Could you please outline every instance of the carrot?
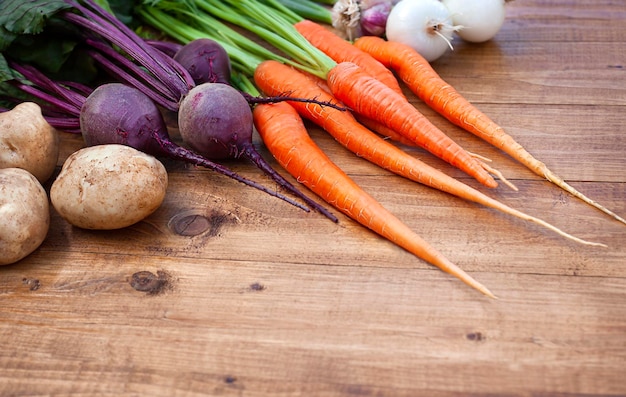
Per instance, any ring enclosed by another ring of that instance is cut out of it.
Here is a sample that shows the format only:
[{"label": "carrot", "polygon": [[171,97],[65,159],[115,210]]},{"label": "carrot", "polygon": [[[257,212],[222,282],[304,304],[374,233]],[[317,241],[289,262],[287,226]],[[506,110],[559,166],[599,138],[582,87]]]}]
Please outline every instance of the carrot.
[{"label": "carrot", "polygon": [[355,116],[358,121],[363,125],[382,136],[386,139],[392,140],[404,145],[414,147],[418,146],[412,141],[402,135],[401,135],[394,130],[379,122],[357,114]]},{"label": "carrot", "polygon": [[357,65],[347,62],[342,62],[329,71],[327,81],[331,90],[337,98],[357,113],[371,119],[382,123],[445,161],[469,174],[487,187],[496,187],[497,183],[485,169],[477,159],[473,157],[435,126],[409,102],[399,96],[391,89],[361,70]]},{"label": "carrot", "polygon": [[[485,206],[526,221],[532,222],[555,232],[564,237],[582,244],[596,246],[605,246],[604,244],[586,241],[571,235],[540,219],[514,209],[498,201],[430,166],[381,138],[362,125],[348,111],[341,111],[334,108],[311,103],[289,102],[300,115],[310,120],[328,132],[339,143],[357,155],[385,169],[408,179],[430,187]],[[280,63],[275,64],[271,61],[266,61],[255,70],[255,82],[262,91],[271,96],[277,96],[286,91],[300,98],[316,98],[323,103],[337,103],[336,98],[326,91],[321,81]],[[273,78],[267,74],[281,77]]]},{"label": "carrot", "polygon": [[487,296],[495,298],[494,294],[449,260],[390,212],[375,199],[363,190],[325,155],[321,150],[310,138],[300,116],[288,103],[281,103],[257,105],[253,111],[255,125],[265,144],[276,159],[291,175],[321,197],[328,203],[354,220],[411,253],[459,279]]},{"label": "carrot", "polygon": [[[397,93],[399,97],[406,98],[395,77],[391,71],[368,53],[356,47],[323,26],[309,20],[303,19],[293,24],[296,29],[309,43],[336,62],[340,64],[344,62],[353,63],[369,75],[375,78]],[[371,118],[363,114],[356,114],[357,119],[369,128],[386,137],[402,144],[413,146],[423,146],[403,130],[399,133],[384,121]],[[498,176],[506,184],[514,190],[518,189],[497,170],[481,162],[481,167],[488,172]],[[426,128],[425,133],[436,132],[435,127],[416,110],[410,110],[411,113],[418,113]]]},{"label": "carrot", "polygon": [[391,71],[372,56],[366,52],[361,50],[320,24],[305,19],[293,24],[297,31],[315,47],[327,55],[337,63],[344,62],[351,62],[357,65],[372,76],[376,78],[398,93],[404,96],[401,88],[396,78]]},{"label": "carrot", "polygon": [[[404,145],[414,147],[418,146],[416,143],[393,130],[382,123],[354,113],[355,118],[359,121],[359,123],[380,135],[386,139],[392,140]],[[310,79],[312,79],[319,88],[332,96],[332,92],[328,86],[327,81],[305,71],[299,71]]]},{"label": "carrot", "polygon": [[410,47],[400,43],[390,42],[377,37],[368,36],[359,38],[354,45],[358,48],[370,54],[383,64],[396,72],[404,83],[421,99],[436,111],[458,126],[472,133],[503,151],[538,175],[553,183],[574,196],[602,211],[622,223],[626,223],[626,220],[605,207],[584,195],[551,171],[545,164],[534,157],[500,126],[473,105],[449,84],[444,81],[425,59]]}]

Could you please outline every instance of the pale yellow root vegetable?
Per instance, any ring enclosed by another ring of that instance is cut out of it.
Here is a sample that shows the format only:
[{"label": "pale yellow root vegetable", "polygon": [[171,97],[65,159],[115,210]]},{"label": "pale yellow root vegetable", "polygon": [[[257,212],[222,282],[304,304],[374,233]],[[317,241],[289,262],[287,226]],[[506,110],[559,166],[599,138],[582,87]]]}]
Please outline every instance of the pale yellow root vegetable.
[{"label": "pale yellow root vegetable", "polygon": [[36,250],[46,238],[50,223],[50,214],[47,194],[37,179],[27,171],[20,168],[5,168],[0,170],[0,265],[12,264],[24,258]]},{"label": "pale yellow root vegetable", "polygon": [[41,184],[48,180],[53,173],[57,164],[59,153],[59,133],[44,119],[40,106],[32,102],[23,102],[11,110],[0,114],[0,168],[21,168],[26,170],[36,177]]},{"label": "pale yellow root vegetable", "polygon": [[115,144],[85,147],[69,156],[51,187],[50,196],[53,206],[62,217],[74,226],[87,229],[107,230],[123,228],[139,222],[154,212],[164,200],[168,183],[166,168],[154,157],[127,146]]}]

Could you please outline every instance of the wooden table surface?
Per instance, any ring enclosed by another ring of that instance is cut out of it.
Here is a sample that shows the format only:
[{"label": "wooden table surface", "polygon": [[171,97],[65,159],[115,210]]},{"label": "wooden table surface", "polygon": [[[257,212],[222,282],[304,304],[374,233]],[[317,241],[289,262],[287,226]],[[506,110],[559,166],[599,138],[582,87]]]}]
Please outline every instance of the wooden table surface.
[{"label": "wooden table surface", "polygon": [[[469,150],[483,154],[520,187],[519,193],[503,187],[486,193],[514,207],[552,223],[580,237],[608,244],[608,249],[575,244],[541,228],[396,177],[347,152],[322,131],[309,125],[312,137],[349,175],[416,231],[500,297],[490,299],[340,215],[337,225],[314,213],[306,213],[214,173],[166,160],[171,182],[164,205],[146,220],[124,230],[107,232],[85,231],[70,226],[53,211],[49,237],[35,253],[18,263],[0,268],[0,396],[591,396],[626,395],[626,227],[553,186],[479,140],[452,126],[411,97],[427,116]],[[455,40],[455,49],[433,64],[441,75],[574,187],[625,217],[626,213],[626,3],[621,0],[518,0],[509,4],[506,24],[493,41],[475,46]],[[427,162],[478,188],[471,180],[419,150],[407,149]],[[71,152],[83,146],[80,138],[64,133],[60,165]],[[271,185],[254,167],[244,163],[231,165],[243,175]]]}]

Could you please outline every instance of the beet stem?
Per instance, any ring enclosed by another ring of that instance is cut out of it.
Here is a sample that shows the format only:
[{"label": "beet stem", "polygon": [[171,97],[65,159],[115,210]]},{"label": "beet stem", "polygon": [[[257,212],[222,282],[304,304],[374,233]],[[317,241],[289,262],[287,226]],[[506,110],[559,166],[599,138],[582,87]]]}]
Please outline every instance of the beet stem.
[{"label": "beet stem", "polygon": [[212,170],[222,174],[244,184],[262,191],[272,196],[280,199],[309,213],[309,208],[277,192],[273,191],[262,185],[239,175],[226,167],[211,161],[185,148],[180,146],[169,140],[155,134],[153,137],[158,143],[162,150],[162,154],[174,159],[180,160]]},{"label": "beet stem", "polygon": [[65,20],[99,35],[118,46],[147,69],[151,73],[171,90],[172,97],[178,101],[194,84],[188,72],[175,64],[166,55],[147,44],[133,32],[112,16],[91,1],[84,2],[97,11],[97,13],[90,10],[71,0],[66,0],[67,3],[83,13],[83,16],[67,11],[62,14]]},{"label": "beet stem", "polygon": [[[168,95],[161,95],[160,90],[158,90],[156,85],[152,85],[153,89],[144,84],[111,61],[111,60],[99,53],[94,51],[90,51],[90,56],[100,64],[104,68],[117,79],[137,88],[158,104],[170,110],[177,111],[178,107],[177,101],[170,99]],[[157,83],[156,81],[148,83],[150,84]],[[129,64],[127,67],[132,68]]]},{"label": "beet stem", "polygon": [[322,106],[327,106],[341,111],[345,111],[348,109],[346,107],[326,101],[321,101],[314,98],[308,98],[292,97],[288,95],[282,95],[271,97],[262,97],[254,96],[244,92],[241,92],[246,99],[249,104],[261,104],[274,103],[286,101],[308,103],[316,104]]},{"label": "beet stem", "polygon": [[325,216],[335,223],[338,223],[338,218],[324,207],[303,193],[270,166],[266,161],[254,147],[251,143],[247,143],[243,148],[242,155],[246,158],[251,161],[261,170],[267,175],[269,176],[284,189],[289,191],[300,198],[312,209]]},{"label": "beet stem", "polygon": [[[87,39],[86,43],[97,50],[103,53],[107,57],[108,62],[113,63],[119,63],[124,68],[129,70],[129,74],[133,74],[140,77],[165,96],[171,95],[171,91],[160,81],[153,75],[145,72],[137,63],[118,52],[109,44],[101,40]],[[94,52],[90,52],[92,55]]]},{"label": "beet stem", "polygon": [[59,83],[52,80],[35,68],[29,65],[21,65],[11,61],[8,63],[12,68],[20,73],[29,81],[39,88],[35,88],[29,89],[30,86],[17,82],[15,85],[23,91],[35,96],[43,100],[47,101],[51,100],[52,104],[56,107],[64,110],[72,114],[78,114],[84,102],[84,97],[82,94],[75,92]]},{"label": "beet stem", "polygon": [[15,86],[24,92],[29,94],[41,100],[46,102],[51,105],[56,109],[74,116],[78,117],[80,110],[75,108],[73,105],[66,102],[50,94],[36,88],[35,87],[20,83],[15,83]]}]

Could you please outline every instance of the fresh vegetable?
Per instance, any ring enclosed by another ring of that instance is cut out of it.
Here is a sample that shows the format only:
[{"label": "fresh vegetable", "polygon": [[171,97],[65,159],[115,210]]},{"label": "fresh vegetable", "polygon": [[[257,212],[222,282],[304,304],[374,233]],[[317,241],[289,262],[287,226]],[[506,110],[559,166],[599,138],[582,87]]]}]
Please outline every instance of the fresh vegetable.
[{"label": "fresh vegetable", "polygon": [[[73,11],[61,11],[61,18],[81,29],[90,54],[99,64],[120,80],[134,86],[164,108],[171,111],[177,111],[181,100],[195,84],[191,75],[182,65],[154,46],[149,45],[126,26],[91,0],[84,0],[84,6],[72,0],[64,0],[73,7]],[[241,182],[255,187],[308,211],[306,207],[280,194],[249,180],[242,178],[223,166],[181,148],[169,141],[164,129],[154,134],[145,134],[141,137],[148,139],[141,144],[146,144],[153,155],[173,155],[180,159],[209,167]],[[273,177],[283,186],[309,203],[313,204],[315,209],[322,209],[318,204],[298,191],[294,186],[283,178],[277,178],[275,171]],[[67,97],[64,92],[62,101],[56,101],[55,105],[70,113],[70,118],[82,110],[80,100],[75,101],[69,109],[65,108]],[[123,109],[111,112],[106,109],[107,99],[101,114],[109,116],[114,124]],[[334,216],[324,210],[324,214],[334,221]],[[265,163],[263,171],[267,172],[272,169]],[[133,135],[135,130],[126,130],[126,133]],[[127,125],[126,127],[135,128],[141,125]],[[53,85],[52,92],[57,89],[57,85]],[[151,115],[148,121],[157,119]],[[101,116],[92,114],[95,119]],[[115,142],[121,138],[113,137]],[[102,122],[103,126],[111,123]],[[116,100],[110,96],[108,100]]]},{"label": "fresh vegetable", "polygon": [[364,6],[365,0],[361,4],[361,17],[360,22],[364,35],[380,36],[384,36],[386,32],[386,22],[393,6],[393,1],[375,0],[370,0],[367,8]]},{"label": "fresh vegetable", "polygon": [[11,110],[0,114],[0,168],[23,168],[32,174],[42,183],[48,180],[55,170],[59,154],[59,134],[43,117],[40,106],[33,102],[24,102],[19,104]]},{"label": "fresh vegetable", "polygon": [[[431,167],[377,136],[357,122],[349,112],[341,112],[333,108],[292,102],[290,104],[302,116],[314,122],[326,130],[341,144],[351,151],[379,166],[406,178],[469,201],[477,203],[523,220],[529,221],[551,230],[564,237],[583,244],[597,246],[604,246],[603,244],[586,241],[571,235],[540,219],[526,214],[505,205],[436,169]],[[330,93],[324,91],[312,77],[306,76],[294,69],[274,61],[265,61],[256,69],[255,80],[261,89],[271,95],[286,90],[292,91],[295,95],[305,97],[315,97],[322,101],[329,102],[335,100]],[[280,80],[273,76],[281,76]]]},{"label": "fresh vegetable", "polygon": [[[336,97],[359,114],[382,123],[454,166],[466,172],[487,187],[496,187],[497,183],[487,171],[480,161],[465,151],[440,130],[428,121],[412,104],[396,95],[394,91],[363,71],[355,64],[343,61],[330,71],[328,77],[329,87]],[[366,101],[361,98],[381,98],[380,100]],[[355,97],[351,92],[359,92],[363,97]],[[381,106],[373,105],[380,102]]]},{"label": "fresh vegetable", "polygon": [[451,42],[455,31],[460,28],[454,26],[450,12],[439,0],[403,0],[394,6],[388,17],[386,27],[386,36],[388,40],[405,44],[413,48],[427,60],[431,62],[442,56],[448,49],[452,49]]},{"label": "fresh vegetable", "polygon": [[303,194],[269,165],[255,148],[253,142],[253,129],[252,112],[248,103],[241,93],[229,85],[218,83],[203,83],[193,88],[182,101],[178,114],[178,125],[182,139],[195,151],[213,159],[237,159],[242,157],[251,161],[282,187],[301,197],[309,207],[314,209],[335,222],[337,218],[322,206]]},{"label": "fresh vegetable", "polygon": [[534,157],[498,125],[468,101],[450,85],[446,83],[423,57],[409,46],[384,40],[380,38],[370,36],[361,38],[355,42],[355,46],[369,53],[388,67],[395,71],[413,92],[426,103],[453,123],[463,128],[502,150],[535,173],[551,182],[578,198],[602,211],[622,223],[626,223],[626,220],[578,191],[549,169],[545,164]]},{"label": "fresh vegetable", "polygon": [[363,34],[363,30],[360,23],[360,9],[359,2],[354,0],[338,0],[334,5],[332,11],[332,25],[342,36],[348,40],[353,40]]},{"label": "fresh vegetable", "polygon": [[447,8],[450,13],[452,19],[452,23],[458,27],[456,34],[463,39],[469,42],[484,42],[493,38],[498,32],[504,23],[506,14],[505,6],[506,0],[475,0],[471,1],[463,0],[441,0],[442,4]]},{"label": "fresh vegetable", "polygon": [[5,265],[17,262],[35,251],[45,239],[49,230],[50,220],[48,197],[40,182],[29,172],[20,168],[2,168],[0,172],[0,265]]},{"label": "fresh vegetable", "polygon": [[440,252],[425,241],[361,188],[327,157],[310,138],[300,116],[288,103],[279,103],[267,105],[258,105],[253,109],[255,124],[266,145],[280,164],[302,183],[349,217],[410,252],[456,277],[489,297],[495,298],[493,293],[443,256]]},{"label": "fresh vegetable", "polygon": [[209,83],[220,83],[229,84],[232,70],[230,59],[223,46],[211,39],[207,38],[199,38],[188,43],[181,47],[173,56],[174,60],[180,63],[190,74],[196,84]]},{"label": "fresh vegetable", "polygon": [[50,192],[50,199],[57,212],[72,225],[85,229],[102,230],[120,229],[134,224],[144,219],[158,209],[165,197],[168,183],[167,171],[163,165],[154,157],[125,145],[107,144],[83,148],[70,155],[63,165],[60,173],[52,185]]},{"label": "fresh vegetable", "polygon": [[254,151],[252,143],[252,114],[248,102],[238,91],[228,85],[217,83],[204,83],[193,88],[183,100],[178,113],[178,123],[181,136],[186,143],[195,151],[214,159],[225,159],[246,156]]}]

